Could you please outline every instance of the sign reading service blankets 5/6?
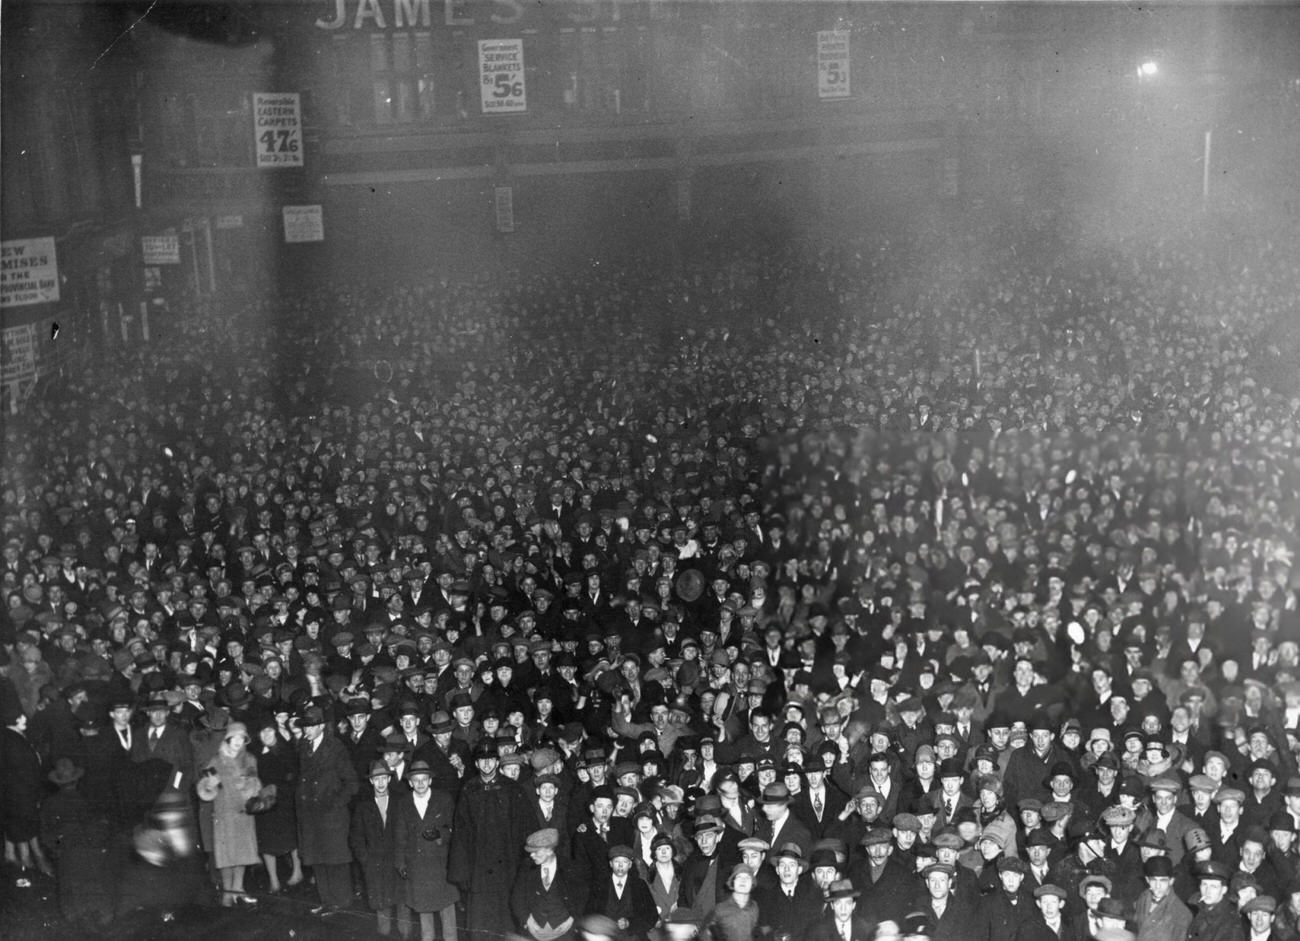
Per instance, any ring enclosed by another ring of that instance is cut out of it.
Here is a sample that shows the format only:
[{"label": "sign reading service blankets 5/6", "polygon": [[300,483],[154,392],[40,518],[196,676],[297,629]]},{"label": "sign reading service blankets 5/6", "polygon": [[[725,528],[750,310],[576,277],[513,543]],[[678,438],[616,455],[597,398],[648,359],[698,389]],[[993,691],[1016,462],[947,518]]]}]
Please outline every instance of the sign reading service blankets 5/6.
[{"label": "sign reading service blankets 5/6", "polygon": [[478,42],[481,82],[481,109],[483,114],[522,113],[526,111],[526,83],[522,39],[505,39],[501,40],[482,40]]},{"label": "sign reading service blankets 5/6", "polygon": [[255,120],[255,142],[258,168],[276,167],[303,166],[302,127],[299,93],[254,93],[253,95],[253,108]]},{"label": "sign reading service blankets 5/6", "polygon": [[0,307],[13,307],[59,301],[59,284],[55,242],[53,236],[27,239],[0,241]]}]

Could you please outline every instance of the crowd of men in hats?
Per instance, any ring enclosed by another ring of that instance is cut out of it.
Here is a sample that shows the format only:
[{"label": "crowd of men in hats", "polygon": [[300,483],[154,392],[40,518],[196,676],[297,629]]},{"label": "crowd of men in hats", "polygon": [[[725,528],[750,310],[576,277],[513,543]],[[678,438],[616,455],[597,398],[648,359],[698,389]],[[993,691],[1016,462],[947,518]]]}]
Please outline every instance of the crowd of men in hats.
[{"label": "crowd of men in hats", "polygon": [[[683,273],[614,270],[500,283],[439,283],[280,298],[200,307],[165,344],[68,378],[5,428],[0,798],[7,861],[26,883],[57,867],[67,916],[102,921],[118,912],[111,864],[165,798],[198,815],[201,852],[212,855],[240,802],[215,799],[220,749],[256,760],[233,866],[264,864],[267,892],[312,879],[321,916],[368,908],[380,933],[447,938],[691,938],[856,941],[900,936],[965,941],[1287,939],[1300,930],[1300,617],[1296,604],[1297,399],[1269,390],[1258,280],[1215,270],[1206,245],[1189,240],[1072,257],[1068,271],[1027,249],[960,262],[978,236],[930,231],[803,256],[779,252]],[[1295,289],[1299,254],[1258,248],[1270,292]],[[356,364],[379,349],[395,379],[361,384]],[[226,903],[256,905],[260,891],[222,877]],[[920,278],[911,261],[939,249],[946,261]],[[755,321],[746,306],[762,302],[783,316]],[[978,335],[982,362],[958,352]]]}]

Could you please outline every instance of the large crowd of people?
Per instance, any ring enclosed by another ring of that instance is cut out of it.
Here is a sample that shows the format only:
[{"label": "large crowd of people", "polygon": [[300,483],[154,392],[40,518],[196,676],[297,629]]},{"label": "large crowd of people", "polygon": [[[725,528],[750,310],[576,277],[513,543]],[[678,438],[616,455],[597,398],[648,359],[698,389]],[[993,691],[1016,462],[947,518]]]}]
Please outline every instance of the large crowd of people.
[{"label": "large crowd of people", "polygon": [[1231,250],[1195,234],[1103,241],[1048,215],[1012,227],[938,225],[819,246],[746,247],[673,267],[597,264],[576,272],[321,287],[192,302],[156,341],[67,368],[5,425],[0,694],[0,816],[8,877],[23,886],[53,876],[65,918],[102,926],[131,903],[116,879],[128,854],[165,868],[197,863],[208,902],[238,908],[311,880],[319,917],[371,910],[379,934],[445,938],[752,940],[1290,939],[1300,930],[1300,625],[1296,575],[1299,389],[1286,359],[1300,268],[1294,244],[1240,238]]}]

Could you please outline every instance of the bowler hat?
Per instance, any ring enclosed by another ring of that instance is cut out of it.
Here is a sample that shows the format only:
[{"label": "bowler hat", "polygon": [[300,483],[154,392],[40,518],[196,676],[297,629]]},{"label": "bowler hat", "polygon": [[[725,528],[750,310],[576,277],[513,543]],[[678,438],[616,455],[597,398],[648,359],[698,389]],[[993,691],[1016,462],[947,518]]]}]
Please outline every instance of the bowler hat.
[{"label": "bowler hat", "polygon": [[1148,858],[1143,864],[1144,875],[1148,878],[1173,878],[1173,861],[1167,856],[1159,855]]}]

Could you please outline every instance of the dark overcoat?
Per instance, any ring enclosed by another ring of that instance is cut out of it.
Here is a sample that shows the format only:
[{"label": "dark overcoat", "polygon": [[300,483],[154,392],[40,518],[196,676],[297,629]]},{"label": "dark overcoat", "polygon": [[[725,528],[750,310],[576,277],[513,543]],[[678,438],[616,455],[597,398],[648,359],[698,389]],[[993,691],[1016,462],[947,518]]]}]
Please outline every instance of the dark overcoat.
[{"label": "dark overcoat", "polygon": [[405,905],[418,912],[439,911],[460,901],[460,891],[448,881],[448,862],[453,833],[454,799],[445,791],[431,790],[429,802],[423,817],[418,814],[413,794],[404,794],[397,800],[394,835],[396,866],[408,873],[404,881]]},{"label": "dark overcoat", "polygon": [[297,790],[297,813],[300,859],[304,865],[344,865],[353,861],[349,841],[350,818],[349,804],[359,788],[355,770],[346,749],[337,738],[326,733],[316,750],[305,738],[299,745],[299,774]]},{"label": "dark overcoat", "polygon": [[396,807],[401,800],[400,796],[390,795],[386,820],[380,813],[372,795],[359,798],[353,809],[350,837],[353,852],[362,869],[367,905],[376,912],[389,909],[397,902],[397,882],[394,834],[396,827]]},{"label": "dark overcoat", "polygon": [[532,823],[532,813],[528,806],[528,796],[517,782],[498,774],[490,782],[477,775],[463,786],[455,812],[448,872],[450,881],[466,893],[466,923],[470,932],[511,933],[514,929],[508,905],[502,903],[510,897],[524,854],[524,845]]}]

